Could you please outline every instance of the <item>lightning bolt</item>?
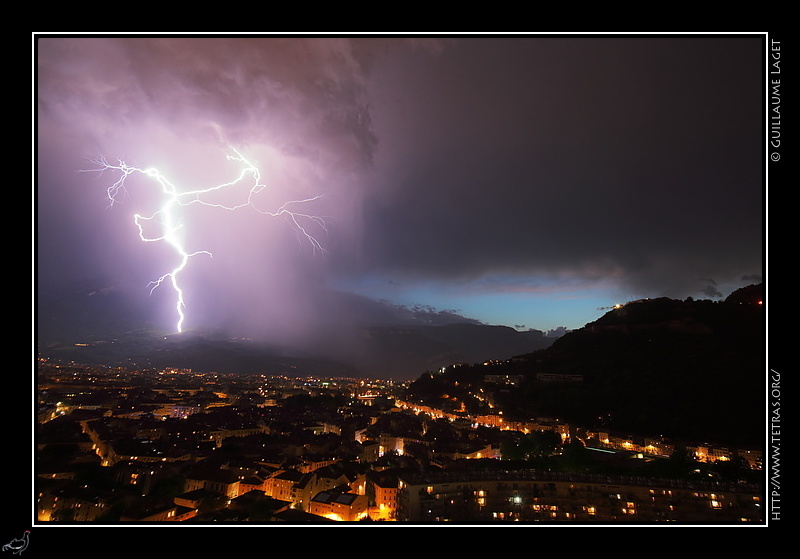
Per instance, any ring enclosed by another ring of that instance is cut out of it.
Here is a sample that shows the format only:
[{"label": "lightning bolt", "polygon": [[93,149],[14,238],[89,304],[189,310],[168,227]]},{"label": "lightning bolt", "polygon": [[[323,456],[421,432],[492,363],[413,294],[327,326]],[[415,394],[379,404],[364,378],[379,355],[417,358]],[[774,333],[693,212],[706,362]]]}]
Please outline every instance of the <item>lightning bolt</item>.
[{"label": "lightning bolt", "polygon": [[[145,242],[163,242],[171,246],[178,256],[178,263],[174,268],[148,284],[151,292],[168,281],[176,294],[175,308],[178,317],[176,327],[177,332],[182,332],[185,319],[185,307],[184,292],[178,281],[180,273],[185,269],[192,257],[202,254],[212,256],[210,252],[204,250],[188,252],[180,234],[182,224],[178,216],[181,207],[197,204],[233,211],[249,207],[264,215],[286,218],[301,238],[310,243],[315,252],[325,250],[309,230],[313,224],[327,232],[323,218],[294,209],[319,199],[320,195],[303,199],[287,201],[275,210],[260,209],[254,197],[268,187],[261,180],[260,170],[243,156],[238,150],[231,148],[232,153],[226,156],[228,160],[236,162],[242,167],[239,173],[232,181],[201,189],[181,191],[155,168],[142,169],[128,164],[121,160],[116,164],[110,164],[103,156],[93,161],[98,168],[89,170],[94,172],[115,171],[121,176],[106,190],[110,205],[117,203],[127,194],[125,184],[130,175],[141,174],[155,182],[160,188],[162,200],[158,210],[148,216],[135,213],[134,220],[141,240]],[[246,199],[237,204],[227,204],[209,201],[208,196],[220,191],[231,189],[241,184],[249,184]],[[151,237],[145,233],[145,224],[154,222],[160,225],[161,235]]]}]

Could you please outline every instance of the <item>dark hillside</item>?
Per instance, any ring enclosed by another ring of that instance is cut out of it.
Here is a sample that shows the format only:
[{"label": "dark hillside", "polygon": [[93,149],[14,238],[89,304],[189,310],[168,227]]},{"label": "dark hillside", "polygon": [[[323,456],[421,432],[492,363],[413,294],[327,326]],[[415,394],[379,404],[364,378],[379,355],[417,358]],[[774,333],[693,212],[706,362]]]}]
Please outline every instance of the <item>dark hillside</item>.
[{"label": "dark hillside", "polygon": [[[585,426],[599,426],[635,434],[652,434],[732,445],[760,445],[763,439],[766,340],[763,307],[763,288],[751,286],[722,302],[662,299],[632,302],[611,311],[596,321],[557,340],[548,348],[518,357],[515,362],[496,366],[492,373],[505,372],[524,375],[525,380],[518,389],[505,391],[501,405],[505,413],[522,419],[540,416],[556,417]],[[581,382],[541,382],[536,375],[544,374],[580,375]],[[455,368],[450,374],[459,374]]]}]

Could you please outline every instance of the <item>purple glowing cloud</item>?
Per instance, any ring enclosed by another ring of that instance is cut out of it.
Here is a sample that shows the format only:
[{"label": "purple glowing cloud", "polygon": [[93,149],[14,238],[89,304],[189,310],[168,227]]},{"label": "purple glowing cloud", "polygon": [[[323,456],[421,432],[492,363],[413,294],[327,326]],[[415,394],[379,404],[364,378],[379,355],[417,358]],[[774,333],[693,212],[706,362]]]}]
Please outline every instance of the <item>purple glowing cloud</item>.
[{"label": "purple glowing cloud", "polygon": [[[135,214],[134,221],[139,231],[139,238],[144,242],[158,242],[167,244],[174,250],[177,260],[175,266],[150,284],[153,290],[168,282],[175,294],[176,332],[182,333],[186,306],[182,284],[179,279],[191,259],[198,254],[213,256],[209,251],[201,250],[191,252],[187,249],[184,231],[184,209],[193,205],[204,206],[226,211],[234,211],[244,208],[255,210],[258,214],[285,218],[296,230],[299,237],[307,242],[316,250],[324,250],[312,230],[325,229],[324,220],[320,217],[306,213],[298,208],[316,200],[319,196],[295,200],[286,200],[274,209],[261,209],[260,202],[261,194],[269,187],[261,181],[260,170],[232,147],[227,159],[241,165],[239,173],[231,180],[194,189],[180,189],[153,167],[144,169],[130,166],[123,162],[112,164],[103,159],[97,160],[97,172],[117,172],[118,178],[107,190],[109,199],[112,204],[127,196],[126,181],[131,175],[144,175],[157,185],[162,197],[157,209],[149,215]],[[147,233],[155,226],[155,232]]]}]

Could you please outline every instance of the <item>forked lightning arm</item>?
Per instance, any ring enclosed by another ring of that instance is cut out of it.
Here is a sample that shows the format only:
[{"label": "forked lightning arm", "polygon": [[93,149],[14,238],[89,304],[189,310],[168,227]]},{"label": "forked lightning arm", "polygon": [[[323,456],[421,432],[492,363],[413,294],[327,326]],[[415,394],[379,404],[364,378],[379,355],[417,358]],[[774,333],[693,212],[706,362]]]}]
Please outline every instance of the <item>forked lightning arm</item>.
[{"label": "forked lightning arm", "polygon": [[[267,186],[261,182],[260,170],[244,158],[240,152],[232,148],[233,154],[227,156],[229,160],[238,162],[243,167],[237,178],[229,182],[202,189],[181,192],[156,169],[152,168],[144,169],[130,166],[121,161],[117,165],[112,165],[102,158],[95,161],[99,168],[92,170],[100,172],[111,170],[121,174],[118,180],[107,189],[107,196],[112,204],[117,203],[120,197],[125,194],[125,181],[131,174],[140,173],[154,180],[160,187],[163,199],[159,209],[150,216],[134,215],[134,220],[139,230],[139,238],[145,242],[165,242],[171,246],[179,256],[179,262],[177,266],[150,284],[151,292],[168,279],[176,293],[177,332],[182,332],[185,317],[184,310],[185,305],[183,291],[178,281],[178,275],[187,265],[190,258],[199,254],[212,255],[207,251],[188,252],[178,233],[182,226],[176,214],[180,207],[195,204],[205,205],[231,211],[246,207],[251,207],[260,213],[275,217],[282,216],[288,219],[299,235],[310,243],[315,251],[324,251],[322,245],[309,231],[308,226],[314,224],[325,231],[325,223],[320,217],[292,210],[291,208],[317,200],[320,196],[286,202],[274,211],[259,209],[253,198]],[[239,204],[229,205],[204,201],[203,197],[215,192],[231,188],[246,181],[251,182],[246,199]],[[146,236],[143,223],[159,219],[162,234],[157,237]]]}]

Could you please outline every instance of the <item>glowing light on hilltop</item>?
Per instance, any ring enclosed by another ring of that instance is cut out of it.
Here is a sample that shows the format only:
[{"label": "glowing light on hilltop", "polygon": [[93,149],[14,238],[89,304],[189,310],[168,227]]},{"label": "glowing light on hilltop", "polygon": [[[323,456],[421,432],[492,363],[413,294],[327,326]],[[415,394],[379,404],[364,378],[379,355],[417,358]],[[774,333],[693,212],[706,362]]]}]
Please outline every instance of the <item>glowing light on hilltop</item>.
[{"label": "glowing light on hilltop", "polygon": [[[267,187],[262,181],[259,169],[234,148],[230,148],[232,152],[226,158],[241,165],[241,172],[231,181],[200,189],[181,191],[156,169],[131,166],[120,160],[115,166],[103,158],[94,161],[99,167],[94,172],[115,171],[120,173],[120,178],[107,189],[107,196],[113,206],[126,193],[125,183],[130,176],[138,173],[154,181],[160,188],[162,199],[159,209],[149,216],[134,214],[134,222],[138,229],[140,239],[145,242],[165,242],[178,254],[178,265],[149,284],[150,292],[168,281],[176,294],[175,307],[177,316],[176,331],[183,332],[185,302],[183,289],[179,282],[179,275],[186,267],[192,257],[199,255],[212,256],[210,252],[203,250],[189,252],[180,233],[183,226],[177,213],[181,207],[196,204],[232,211],[247,207],[251,208],[264,215],[286,218],[301,238],[310,243],[314,251],[324,251],[323,247],[310,231],[312,226],[326,231],[325,223],[322,218],[295,209],[316,200],[321,196],[287,201],[273,211],[258,208],[255,197]],[[210,201],[208,196],[242,184],[249,185],[245,199],[233,204]],[[160,227],[160,235],[149,235],[144,231],[151,222]]]}]

